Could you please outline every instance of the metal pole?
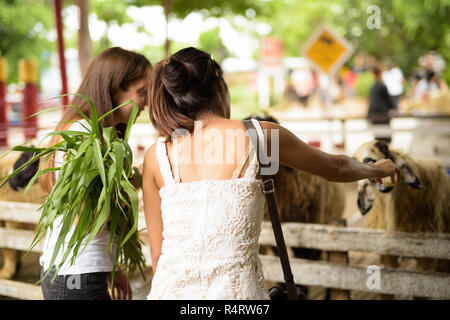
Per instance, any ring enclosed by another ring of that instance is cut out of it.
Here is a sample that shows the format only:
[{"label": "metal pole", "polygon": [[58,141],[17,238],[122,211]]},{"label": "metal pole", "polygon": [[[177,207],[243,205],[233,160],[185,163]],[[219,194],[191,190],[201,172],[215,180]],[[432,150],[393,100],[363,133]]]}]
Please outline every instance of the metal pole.
[{"label": "metal pole", "polygon": [[[54,7],[56,23],[57,32],[58,46],[60,69],[62,86],[62,90],[61,94],[68,94],[67,78],[66,69],[66,65],[64,53],[64,46],[63,29],[61,12],[62,6],[62,0],[54,0]],[[69,105],[69,100],[68,96],[62,97],[62,101],[64,105]]]}]

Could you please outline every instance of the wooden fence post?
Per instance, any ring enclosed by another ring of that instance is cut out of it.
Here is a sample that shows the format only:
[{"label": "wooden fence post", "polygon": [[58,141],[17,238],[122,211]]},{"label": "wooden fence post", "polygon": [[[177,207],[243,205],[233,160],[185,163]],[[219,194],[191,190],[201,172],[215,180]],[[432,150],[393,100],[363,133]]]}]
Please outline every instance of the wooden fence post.
[{"label": "wooden fence post", "polygon": [[[341,289],[331,288],[327,288],[326,295],[326,300],[350,300],[350,291]],[[327,261],[332,262],[343,264],[349,264],[348,252],[327,251]],[[346,226],[346,220],[341,218],[331,218],[327,221],[329,225],[342,226]]]}]

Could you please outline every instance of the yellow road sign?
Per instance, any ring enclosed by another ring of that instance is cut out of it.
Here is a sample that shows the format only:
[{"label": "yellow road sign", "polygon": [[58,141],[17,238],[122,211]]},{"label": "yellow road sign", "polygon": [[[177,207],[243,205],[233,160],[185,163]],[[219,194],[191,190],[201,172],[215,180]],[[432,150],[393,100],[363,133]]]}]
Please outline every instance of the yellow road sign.
[{"label": "yellow road sign", "polygon": [[333,32],[331,29],[326,26],[321,26],[308,41],[304,47],[303,51],[303,55],[311,61],[314,65],[327,74],[335,74],[345,61],[349,58],[353,51],[352,45],[342,37]]}]

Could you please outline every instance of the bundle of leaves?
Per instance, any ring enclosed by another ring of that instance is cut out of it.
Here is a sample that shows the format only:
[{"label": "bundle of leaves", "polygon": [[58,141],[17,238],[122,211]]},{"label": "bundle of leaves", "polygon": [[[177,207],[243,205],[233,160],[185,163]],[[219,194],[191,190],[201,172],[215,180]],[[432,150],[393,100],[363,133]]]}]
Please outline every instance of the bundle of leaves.
[{"label": "bundle of leaves", "polygon": [[[138,269],[144,278],[145,259],[142,250],[142,243],[138,234],[138,193],[130,181],[133,176],[141,179],[138,169],[132,166],[133,156],[128,141],[130,131],[138,112],[138,107],[131,99],[98,118],[93,102],[86,97],[78,95],[89,101],[91,109],[91,119],[76,106],[65,106],[75,108],[83,119],[89,123],[90,128],[86,128],[87,132],[68,130],[56,131],[46,134],[44,139],[54,135],[59,135],[63,138],[61,142],[46,148],[16,146],[10,151],[26,151],[36,153],[32,158],[0,181],[1,187],[11,178],[36,160],[42,158],[40,168],[27,185],[25,194],[40,175],[56,170],[60,171],[53,188],[40,208],[42,212],[33,241],[27,253],[50,231],[56,218],[62,217],[62,227],[49,265],[53,265],[59,252],[63,252],[60,264],[56,266],[58,272],[68,258],[73,265],[78,253],[86,247],[94,237],[106,228],[109,230],[109,253],[115,248],[114,267],[112,273],[112,281],[119,265],[131,275]],[[103,127],[103,119],[121,107],[133,103],[132,111],[122,139],[116,135],[113,127]],[[41,169],[53,154],[58,151],[66,152],[66,159],[60,167]],[[65,239],[72,228],[74,230],[67,245]],[[51,108],[37,113],[32,116],[55,109]],[[78,220],[74,226],[76,216]],[[43,278],[48,275],[49,269]]]}]

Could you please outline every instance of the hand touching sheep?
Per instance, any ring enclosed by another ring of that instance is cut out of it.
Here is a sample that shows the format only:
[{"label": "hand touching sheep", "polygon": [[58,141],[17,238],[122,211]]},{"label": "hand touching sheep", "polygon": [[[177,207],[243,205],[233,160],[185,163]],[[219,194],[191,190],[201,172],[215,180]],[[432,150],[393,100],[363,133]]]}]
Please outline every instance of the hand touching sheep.
[{"label": "hand touching sheep", "polygon": [[[379,170],[379,174],[374,179],[376,183],[388,185],[394,185],[399,181],[401,173],[400,168],[397,167],[392,160],[388,159],[381,159],[376,162],[372,165],[374,166]],[[390,183],[384,179],[382,179],[387,177],[390,177]]]}]

